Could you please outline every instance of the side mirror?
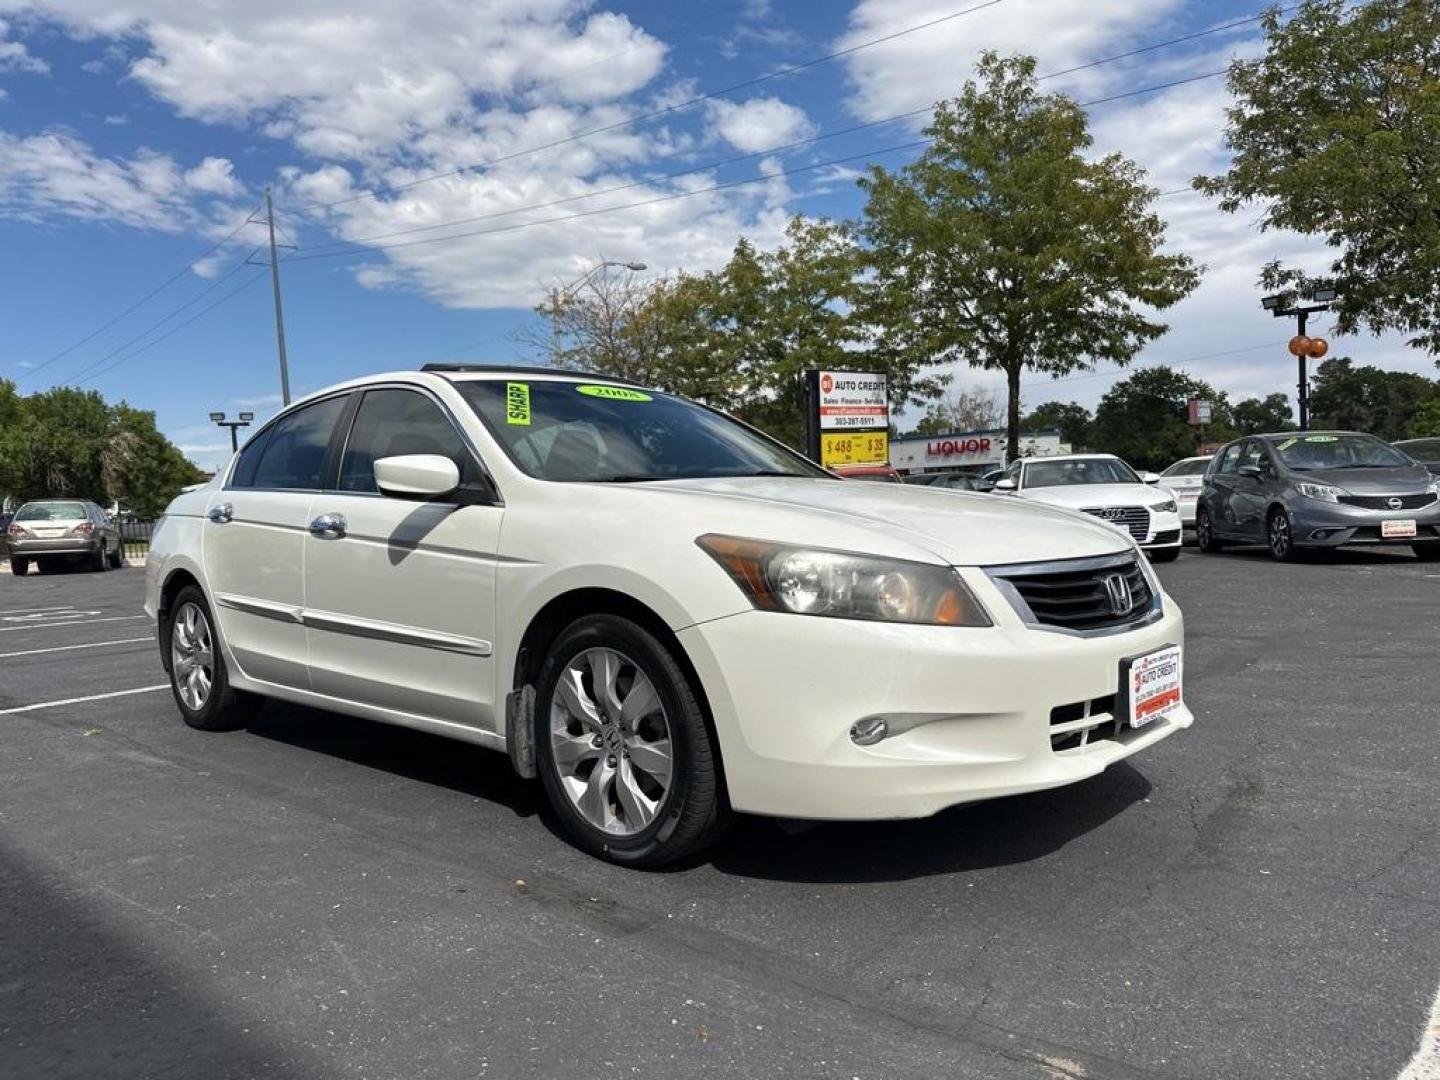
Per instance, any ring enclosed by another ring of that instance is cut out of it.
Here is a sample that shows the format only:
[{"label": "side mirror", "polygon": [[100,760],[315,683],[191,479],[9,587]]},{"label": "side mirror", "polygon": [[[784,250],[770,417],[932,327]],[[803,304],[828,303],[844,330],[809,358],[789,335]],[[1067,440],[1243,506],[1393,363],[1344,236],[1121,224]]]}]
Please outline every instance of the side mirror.
[{"label": "side mirror", "polygon": [[1148,471],[1140,475],[1144,484],[1151,485],[1158,484],[1162,478],[1158,474]]},{"label": "side mirror", "polygon": [[1258,479],[1262,477],[1264,471],[1260,466],[1251,464],[1243,464],[1238,467],[1238,473],[1249,478]]},{"label": "side mirror", "polygon": [[373,464],[377,486],[383,494],[393,497],[415,499],[435,498],[450,494],[460,485],[459,468],[453,460],[442,455],[416,454],[377,459]]},{"label": "side mirror", "polygon": [[1014,479],[1009,478],[1003,478],[993,483],[992,491],[1004,493],[1012,493],[1016,491],[1018,487]]}]

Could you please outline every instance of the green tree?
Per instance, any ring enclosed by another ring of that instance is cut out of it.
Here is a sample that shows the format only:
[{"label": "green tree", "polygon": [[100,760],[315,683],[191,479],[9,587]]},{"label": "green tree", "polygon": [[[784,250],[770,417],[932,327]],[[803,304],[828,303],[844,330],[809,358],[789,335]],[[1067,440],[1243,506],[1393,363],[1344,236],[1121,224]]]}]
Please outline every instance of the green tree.
[{"label": "green tree", "polygon": [[1027,431],[1056,429],[1060,431],[1062,440],[1077,451],[1087,448],[1091,443],[1092,416],[1087,409],[1074,402],[1066,403],[1051,401],[1037,407],[1024,417],[1021,427]]},{"label": "green tree", "polygon": [[933,435],[951,432],[993,430],[999,422],[1000,414],[998,399],[994,393],[980,388],[959,388],[948,391],[941,399],[929,403],[924,415],[910,434],[915,435]]},{"label": "green tree", "polygon": [[1113,385],[1097,405],[1092,435],[1094,448],[1116,454],[1136,468],[1158,470],[1197,452],[1198,432],[1188,424],[1188,399],[1195,397],[1212,401],[1212,423],[1207,429],[1207,439],[1228,440],[1236,435],[1226,396],[1186,373],[1165,367],[1148,367]]},{"label": "green tree", "polygon": [[1291,421],[1291,409],[1288,397],[1282,393],[1273,393],[1263,399],[1249,398],[1241,401],[1233,407],[1233,418],[1236,431],[1242,435],[1294,430],[1296,425]]},{"label": "green tree", "polygon": [[1440,384],[1419,374],[1387,371],[1370,365],[1355,366],[1349,357],[1338,357],[1324,361],[1314,374],[1310,399],[1311,427],[1366,431],[1388,441],[1406,437],[1410,432],[1418,415],[1440,397]]},{"label": "green tree", "polygon": [[1149,207],[1158,192],[1143,182],[1143,169],[1115,153],[1093,160],[1085,111],[1067,96],[1039,94],[1033,57],[1003,58],[987,52],[957,99],[938,105],[926,133],[933,141],[917,160],[893,173],[876,165],[859,183],[868,196],[861,229],[870,249],[873,277],[865,290],[861,310],[874,331],[874,353],[932,365],[957,361],[1005,372],[1008,388],[1007,428],[1012,456],[1019,448],[1021,375],[1028,369],[1059,376],[1103,359],[1123,363],[1168,329],[1150,313],[1173,305],[1196,288],[1198,269],[1185,255],[1161,253],[1165,224]]},{"label": "green tree", "polygon": [[1341,333],[1394,330],[1412,334],[1411,345],[1440,353],[1440,70],[1440,6],[1432,0],[1373,0],[1359,5],[1343,0],[1309,0],[1283,22],[1281,8],[1271,8],[1263,22],[1268,48],[1261,58],[1233,62],[1228,82],[1236,100],[1229,113],[1226,141],[1232,152],[1231,167],[1221,176],[1196,178],[1195,187],[1220,198],[1221,209],[1232,213],[1255,202],[1262,203],[1261,226],[1323,237],[1338,253],[1326,274],[1316,277],[1275,261],[1262,269],[1264,288],[1310,290],[1323,283],[1338,289],[1336,329]]}]

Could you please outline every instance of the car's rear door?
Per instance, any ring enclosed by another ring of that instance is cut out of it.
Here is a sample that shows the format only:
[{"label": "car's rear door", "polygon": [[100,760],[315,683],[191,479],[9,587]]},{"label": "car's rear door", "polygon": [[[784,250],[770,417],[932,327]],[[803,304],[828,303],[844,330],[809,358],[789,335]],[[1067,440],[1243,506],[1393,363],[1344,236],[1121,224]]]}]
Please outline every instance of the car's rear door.
[{"label": "car's rear door", "polygon": [[[494,659],[497,552],[503,510],[476,454],[443,404],[424,389],[406,384],[368,388],[356,411],[331,485],[310,506],[315,526],[306,539],[306,609],[312,689],[334,697],[487,730],[497,729]],[[441,454],[458,464],[463,484],[456,495],[432,502],[382,496],[375,483],[374,460],[410,454]]]},{"label": "car's rear door", "polygon": [[1237,470],[1242,443],[1234,443],[1221,451],[1213,468],[1207,473],[1205,482],[1209,489],[1202,492],[1202,496],[1211,514],[1212,529],[1219,535],[1232,536],[1236,534],[1237,528],[1234,519],[1234,512],[1231,502],[1238,474]]},{"label": "car's rear door", "polygon": [[222,636],[242,673],[252,678],[289,687],[308,688],[307,638],[302,620],[305,605],[303,567],[310,507],[334,452],[332,445],[351,396],[343,392],[294,410],[261,431],[241,453],[225,487],[212,495],[204,528],[203,556],[206,576]]}]

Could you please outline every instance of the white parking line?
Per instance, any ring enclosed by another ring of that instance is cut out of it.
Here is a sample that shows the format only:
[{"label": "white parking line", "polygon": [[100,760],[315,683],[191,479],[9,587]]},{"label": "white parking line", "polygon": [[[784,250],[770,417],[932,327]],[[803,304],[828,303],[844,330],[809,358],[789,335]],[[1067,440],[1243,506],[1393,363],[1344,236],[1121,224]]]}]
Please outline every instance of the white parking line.
[{"label": "white parking line", "polygon": [[1415,1053],[1403,1071],[1398,1075],[1397,1080],[1440,1080],[1440,990],[1437,994],[1431,1010],[1426,1028],[1422,1034],[1420,1044]]},{"label": "white parking line", "polygon": [[10,715],[43,709],[90,702],[118,697],[170,689],[170,684],[166,683],[145,687],[40,703],[0,710],[0,716]]},{"label": "white parking line", "polygon": [[73,605],[64,605],[43,608],[21,609],[17,609],[0,611],[0,617],[23,614],[55,612],[56,613],[75,610]]},{"label": "white parking line", "polygon": [[154,638],[150,636],[112,641],[36,649],[4,653],[0,653],[0,659],[12,658],[74,650],[96,648],[115,645],[144,642],[153,642]]},{"label": "white parking line", "polygon": [[67,628],[88,626],[98,623],[148,618],[143,614],[138,615],[118,616],[78,620],[70,620],[40,624],[29,624],[21,626],[5,627],[0,627],[0,633],[44,629],[59,627]]}]

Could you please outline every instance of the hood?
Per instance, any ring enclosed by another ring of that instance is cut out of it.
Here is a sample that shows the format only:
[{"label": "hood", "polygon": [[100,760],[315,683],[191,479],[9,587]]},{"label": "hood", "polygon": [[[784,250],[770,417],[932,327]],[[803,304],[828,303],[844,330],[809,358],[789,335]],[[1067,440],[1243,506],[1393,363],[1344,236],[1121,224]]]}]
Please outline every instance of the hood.
[{"label": "hood", "polygon": [[728,507],[712,510],[716,525],[710,530],[779,541],[902,556],[906,550],[918,548],[954,565],[994,565],[1110,554],[1130,548],[1129,540],[1099,520],[1006,497],[919,486],[884,484],[799,477],[744,477],[671,481],[641,485],[650,492],[728,501]]},{"label": "hood", "polygon": [[1052,505],[1078,509],[1111,506],[1140,506],[1148,508],[1156,503],[1173,498],[1173,491],[1159,485],[1133,484],[1087,484],[1025,489],[1021,494],[1023,498]]},{"label": "hood", "polygon": [[1398,495],[1422,493],[1435,479],[1423,466],[1378,468],[1287,470],[1294,481],[1308,481],[1333,485],[1357,495]]}]

